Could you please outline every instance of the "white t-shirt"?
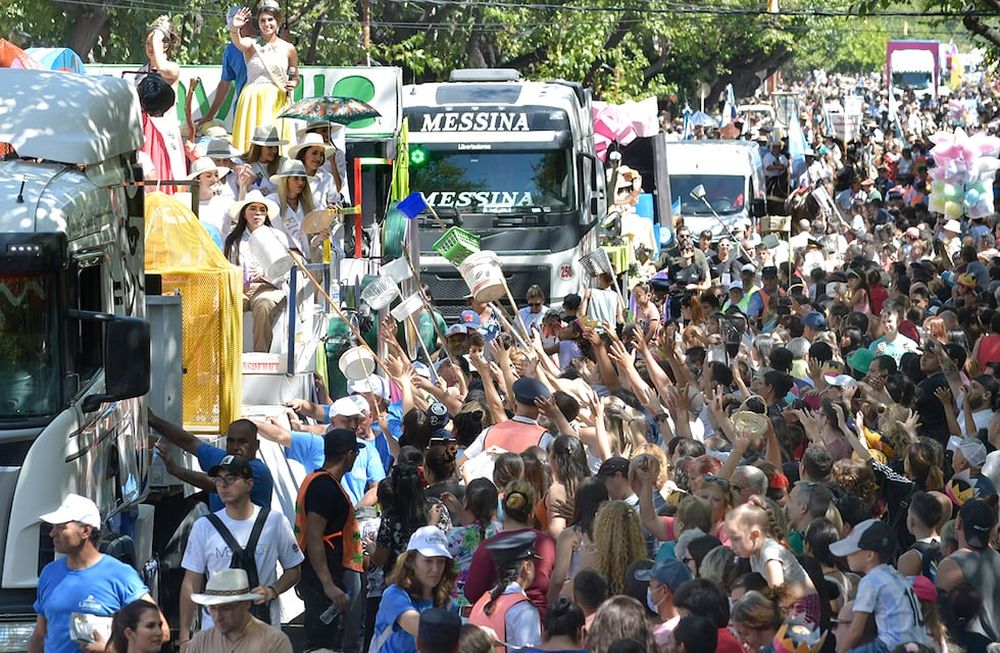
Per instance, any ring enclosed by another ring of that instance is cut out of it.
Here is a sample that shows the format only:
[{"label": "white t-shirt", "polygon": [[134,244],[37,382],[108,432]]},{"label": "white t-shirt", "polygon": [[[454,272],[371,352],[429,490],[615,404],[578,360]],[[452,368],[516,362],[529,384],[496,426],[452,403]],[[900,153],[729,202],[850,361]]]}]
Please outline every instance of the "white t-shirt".
[{"label": "white t-shirt", "polygon": [[[267,518],[255,550],[255,558],[261,587],[272,585],[278,580],[277,565],[281,563],[282,569],[289,569],[302,564],[305,558],[297,543],[291,527],[286,517],[280,512],[272,511]],[[206,581],[216,572],[230,568],[232,552],[216,529],[205,516],[195,522],[190,533],[182,561],[182,568],[205,575]],[[234,520],[227,515],[225,509],[215,512],[241,547],[247,543],[260,508],[255,505],[252,517],[246,520]],[[272,625],[281,628],[280,601],[274,600],[270,605]],[[213,623],[207,610],[202,609],[202,630],[212,627]]]},{"label": "white t-shirt", "polygon": [[895,569],[886,564],[881,564],[864,575],[858,585],[853,611],[872,614],[875,620],[878,637],[890,651],[899,644],[913,642],[923,644],[926,640],[926,632],[922,624],[922,614],[918,600],[914,594],[911,583]]}]

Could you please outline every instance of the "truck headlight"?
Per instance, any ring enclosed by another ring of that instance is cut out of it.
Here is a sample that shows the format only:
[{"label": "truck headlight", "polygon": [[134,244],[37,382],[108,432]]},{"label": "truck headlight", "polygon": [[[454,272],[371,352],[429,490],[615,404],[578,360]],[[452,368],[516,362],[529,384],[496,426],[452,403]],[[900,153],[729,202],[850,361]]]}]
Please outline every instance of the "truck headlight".
[{"label": "truck headlight", "polygon": [[28,643],[35,629],[35,622],[0,622],[0,653],[22,653],[28,651]]}]

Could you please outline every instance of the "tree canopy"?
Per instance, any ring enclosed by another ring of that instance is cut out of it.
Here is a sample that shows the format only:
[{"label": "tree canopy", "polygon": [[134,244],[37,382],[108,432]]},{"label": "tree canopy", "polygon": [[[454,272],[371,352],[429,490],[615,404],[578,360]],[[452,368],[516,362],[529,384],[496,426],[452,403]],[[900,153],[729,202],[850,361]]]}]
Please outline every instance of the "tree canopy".
[{"label": "tree canopy", "polygon": [[[819,67],[831,72],[866,72],[883,66],[886,40],[900,36],[885,18],[766,14],[760,2],[729,0],[705,5],[686,5],[645,0],[362,0],[349,3],[327,0],[284,0],[287,38],[296,43],[303,64],[352,65],[368,62],[402,67],[405,82],[443,79],[451,69],[466,67],[513,67],[530,77],[571,79],[592,87],[599,98],[614,101],[653,95],[694,104],[699,83],[708,83],[713,99],[731,81],[739,96],[751,94],[766,76],[779,69],[797,75]],[[8,0],[0,11],[4,24],[17,26],[20,39],[30,46],[69,46],[90,62],[143,62],[145,27],[160,14],[169,14],[184,43],[176,58],[182,63],[217,64],[228,37],[224,24],[227,5],[219,0],[141,0]],[[370,12],[370,48],[364,49],[362,24],[366,11]],[[809,9],[804,0],[782,2],[782,10]],[[878,0],[867,0],[862,10],[876,11]],[[933,4],[951,6],[953,0],[935,0]]]}]

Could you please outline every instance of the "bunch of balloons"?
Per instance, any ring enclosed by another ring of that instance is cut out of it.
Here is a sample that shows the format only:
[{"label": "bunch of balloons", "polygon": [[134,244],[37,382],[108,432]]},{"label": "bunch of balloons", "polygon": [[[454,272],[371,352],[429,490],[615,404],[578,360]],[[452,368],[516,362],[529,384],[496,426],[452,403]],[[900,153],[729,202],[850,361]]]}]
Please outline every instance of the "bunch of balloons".
[{"label": "bunch of balloons", "polygon": [[960,219],[963,214],[973,217],[983,217],[993,214],[993,180],[996,172],[1000,167],[1000,159],[996,158],[1000,150],[1000,139],[980,133],[969,136],[959,127],[954,133],[940,132],[930,138],[935,145],[930,152],[936,165],[927,172],[931,180],[928,207],[930,211],[943,214],[950,219]]}]

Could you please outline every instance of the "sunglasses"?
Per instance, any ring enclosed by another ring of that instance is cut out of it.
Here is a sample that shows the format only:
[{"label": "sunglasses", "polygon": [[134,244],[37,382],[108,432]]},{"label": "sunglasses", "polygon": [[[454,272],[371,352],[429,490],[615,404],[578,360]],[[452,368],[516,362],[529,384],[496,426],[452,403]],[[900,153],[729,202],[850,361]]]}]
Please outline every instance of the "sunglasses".
[{"label": "sunglasses", "polygon": [[704,482],[717,484],[721,487],[729,488],[731,487],[731,483],[729,479],[723,477],[719,477],[711,474],[704,475]]}]

